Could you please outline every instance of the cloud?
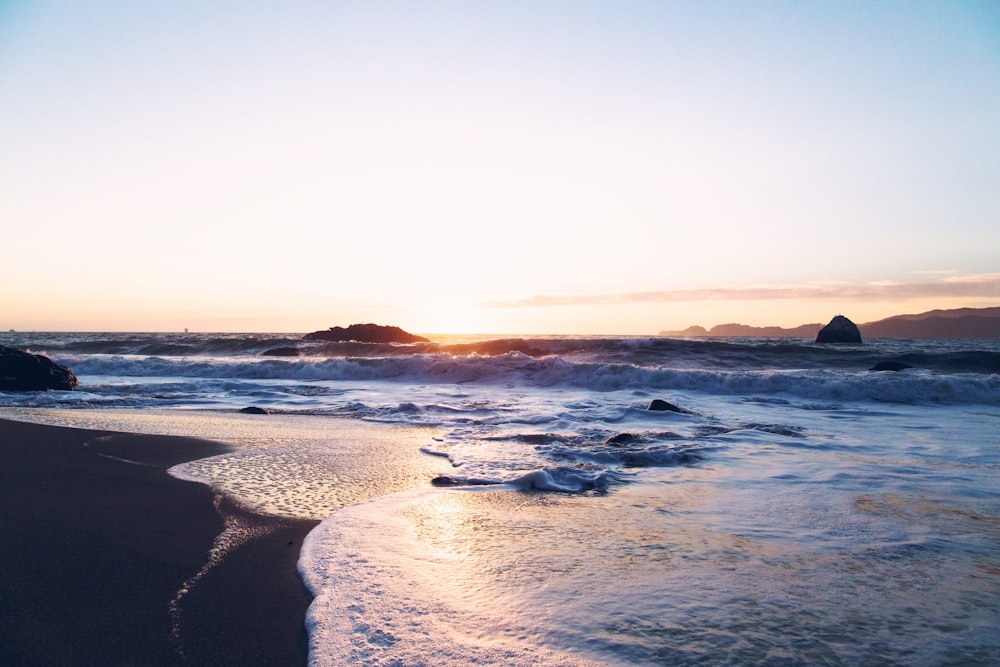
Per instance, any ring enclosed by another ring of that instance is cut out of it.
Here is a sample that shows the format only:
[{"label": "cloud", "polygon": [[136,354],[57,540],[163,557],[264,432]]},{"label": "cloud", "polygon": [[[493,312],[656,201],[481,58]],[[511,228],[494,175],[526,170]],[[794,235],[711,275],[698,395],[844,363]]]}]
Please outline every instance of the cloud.
[{"label": "cloud", "polygon": [[658,303],[714,301],[827,300],[879,301],[936,298],[949,298],[1000,297],[1000,273],[957,276],[953,275],[933,281],[909,282],[880,281],[860,284],[832,282],[785,286],[726,287],[682,290],[664,290],[606,294],[535,295],[516,300],[497,300],[484,303],[485,307],[502,308],[527,308],[561,306],[584,306],[641,303]]}]

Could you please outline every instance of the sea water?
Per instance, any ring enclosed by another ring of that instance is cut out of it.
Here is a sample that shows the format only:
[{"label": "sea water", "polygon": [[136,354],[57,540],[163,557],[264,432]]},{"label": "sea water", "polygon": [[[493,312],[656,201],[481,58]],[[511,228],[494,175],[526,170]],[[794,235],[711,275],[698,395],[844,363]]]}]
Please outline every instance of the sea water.
[{"label": "sea water", "polygon": [[[74,425],[210,437],[234,443],[234,453],[179,466],[175,474],[204,481],[264,513],[324,519],[303,546],[299,572],[316,597],[306,619],[315,665],[584,664],[999,664],[1000,656],[1000,346],[997,341],[869,341],[862,345],[825,346],[789,339],[528,338],[444,340],[409,346],[306,343],[293,335],[5,335],[0,343],[21,345],[72,367],[82,379],[79,391],[0,396],[5,414]],[[880,360],[902,361],[914,367],[891,374],[867,370]],[[278,358],[266,351],[296,346],[301,356]],[[667,400],[680,411],[648,410],[652,399]],[[265,408],[269,415],[238,415],[248,404]]]}]

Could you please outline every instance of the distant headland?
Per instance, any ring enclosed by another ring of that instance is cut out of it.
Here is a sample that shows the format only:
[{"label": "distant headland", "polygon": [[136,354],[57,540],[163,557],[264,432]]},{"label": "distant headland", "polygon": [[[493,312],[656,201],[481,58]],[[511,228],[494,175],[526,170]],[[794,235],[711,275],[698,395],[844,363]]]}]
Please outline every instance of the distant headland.
[{"label": "distant headland", "polygon": [[[868,323],[858,325],[863,338],[931,338],[939,339],[956,338],[981,339],[1000,339],[1000,307],[966,308],[946,310],[934,310],[918,314],[899,315]],[[699,326],[692,326],[680,331],[661,331],[660,336],[691,337],[769,337],[814,338],[824,325],[820,323],[805,324],[790,328],[771,326],[757,327],[735,323],[716,325],[710,329]]]}]

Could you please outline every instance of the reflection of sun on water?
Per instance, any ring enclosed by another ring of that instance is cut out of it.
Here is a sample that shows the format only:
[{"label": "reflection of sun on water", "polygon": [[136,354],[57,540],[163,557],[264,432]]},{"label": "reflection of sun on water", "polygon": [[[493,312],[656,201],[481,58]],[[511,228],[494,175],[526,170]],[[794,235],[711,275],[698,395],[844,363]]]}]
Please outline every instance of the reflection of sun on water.
[{"label": "reflection of sun on water", "polygon": [[454,494],[439,494],[430,497],[424,504],[418,508],[422,511],[412,513],[409,517],[413,522],[415,528],[420,536],[433,546],[438,555],[450,559],[459,559],[469,554],[469,546],[475,538],[469,524],[469,514],[458,496]]}]

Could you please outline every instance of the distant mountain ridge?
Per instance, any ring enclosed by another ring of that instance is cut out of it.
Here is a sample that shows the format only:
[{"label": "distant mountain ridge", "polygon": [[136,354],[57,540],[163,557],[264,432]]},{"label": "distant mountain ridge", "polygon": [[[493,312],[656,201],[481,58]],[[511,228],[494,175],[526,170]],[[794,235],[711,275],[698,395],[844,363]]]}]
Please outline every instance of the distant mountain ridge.
[{"label": "distant mountain ridge", "polygon": [[859,326],[863,337],[878,338],[882,337],[903,338],[1000,338],[1000,307],[975,309],[969,308],[946,310],[936,310],[914,315],[899,315]]},{"label": "distant mountain ridge", "polygon": [[[877,321],[858,325],[863,338],[954,338],[987,339],[1000,338],[1000,307],[966,308],[946,310],[934,310],[922,313],[898,315]],[[659,335],[686,337],[775,337],[813,338],[824,325],[820,323],[806,324],[791,328],[785,328],[773,326],[757,327],[735,323],[719,324],[709,329],[699,326],[693,326],[681,331],[661,331]]]}]

